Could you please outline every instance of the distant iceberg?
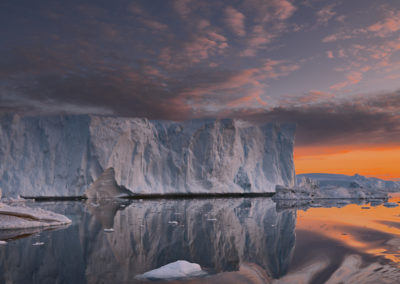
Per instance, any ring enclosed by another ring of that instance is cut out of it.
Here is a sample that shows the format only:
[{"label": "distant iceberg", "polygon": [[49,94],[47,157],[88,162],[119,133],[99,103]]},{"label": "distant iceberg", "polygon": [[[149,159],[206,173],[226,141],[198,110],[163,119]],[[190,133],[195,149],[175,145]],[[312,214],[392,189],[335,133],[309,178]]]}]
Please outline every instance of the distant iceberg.
[{"label": "distant iceberg", "polygon": [[[262,125],[256,125],[236,119],[216,119],[194,120],[182,122],[154,121],[138,118],[126,118],[91,116],[46,116],[28,117],[7,114],[0,116],[0,182],[4,197],[29,196],[81,196],[103,173],[102,182],[96,182],[104,192],[104,171],[113,167],[116,185],[137,194],[202,193],[274,192],[276,185],[291,187],[295,186],[295,173],[293,161],[293,153],[295,125],[291,124],[269,123]],[[99,191],[98,185],[91,193]]]},{"label": "distant iceberg", "polygon": [[368,178],[357,174],[353,176],[338,174],[312,173],[308,174],[300,174],[296,176],[296,186],[292,188],[278,186],[276,189],[276,193],[273,198],[277,200],[292,199],[292,200],[327,199],[340,199],[344,198],[353,199],[385,199],[388,197],[388,193],[393,192],[400,191],[400,182],[382,180],[377,178]]},{"label": "distant iceberg", "polygon": [[304,177],[310,179],[318,183],[319,187],[327,187],[331,186],[347,188],[375,189],[385,190],[389,192],[392,191],[400,191],[400,182],[384,180],[372,177],[367,177],[357,174],[352,176],[341,174],[312,173],[309,174],[300,174],[296,176],[296,183],[300,184],[304,181]]}]

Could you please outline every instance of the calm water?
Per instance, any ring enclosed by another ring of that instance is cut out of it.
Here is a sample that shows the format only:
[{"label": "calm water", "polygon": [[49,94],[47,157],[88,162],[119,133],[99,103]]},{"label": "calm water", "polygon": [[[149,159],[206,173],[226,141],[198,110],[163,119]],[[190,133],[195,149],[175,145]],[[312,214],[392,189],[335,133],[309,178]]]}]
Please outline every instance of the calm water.
[{"label": "calm water", "polygon": [[[76,202],[32,203],[28,206],[38,206],[64,214],[74,221],[69,227],[48,231],[0,232],[0,239],[9,239],[8,244],[0,246],[0,283],[139,283],[135,276],[178,260],[185,260],[199,264],[209,275],[198,279],[179,280],[172,283],[362,283],[399,283],[400,275],[400,207],[389,208],[376,204],[343,204],[347,201],[321,201],[322,207],[296,206],[287,202],[277,204],[269,198],[251,199],[221,199],[134,201],[124,202],[106,201],[101,204]],[[400,198],[393,198],[392,202],[400,202]],[[112,227],[115,232],[104,232]],[[32,245],[38,242],[44,245]]]}]

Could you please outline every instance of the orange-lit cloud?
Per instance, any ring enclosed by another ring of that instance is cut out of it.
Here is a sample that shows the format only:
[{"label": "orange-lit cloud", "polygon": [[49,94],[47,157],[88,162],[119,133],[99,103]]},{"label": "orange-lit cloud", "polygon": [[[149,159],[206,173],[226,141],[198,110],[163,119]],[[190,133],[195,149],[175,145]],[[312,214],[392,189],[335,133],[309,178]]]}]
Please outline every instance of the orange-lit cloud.
[{"label": "orange-lit cloud", "polygon": [[376,36],[384,37],[389,35],[400,30],[400,12],[390,11],[385,19],[374,24],[369,26],[367,29],[369,32],[373,32]]},{"label": "orange-lit cloud", "polygon": [[242,13],[230,6],[229,6],[225,9],[225,13],[226,17],[225,20],[227,25],[232,31],[234,33],[239,36],[243,36],[246,34],[245,27],[245,17]]}]

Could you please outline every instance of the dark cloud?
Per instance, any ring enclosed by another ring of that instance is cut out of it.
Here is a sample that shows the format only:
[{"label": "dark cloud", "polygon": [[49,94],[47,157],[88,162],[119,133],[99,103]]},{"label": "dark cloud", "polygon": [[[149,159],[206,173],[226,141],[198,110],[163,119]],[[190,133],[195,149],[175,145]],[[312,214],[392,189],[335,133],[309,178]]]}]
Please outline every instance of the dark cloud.
[{"label": "dark cloud", "polygon": [[[341,31],[343,23],[332,20],[346,11],[346,29],[352,30],[352,8],[343,2],[333,6],[327,1],[317,1],[315,8],[293,1],[280,0],[212,1],[177,0],[173,1],[127,1],[89,1],[81,0],[59,1],[42,0],[38,1],[1,1],[0,9],[0,111],[35,114],[62,113],[111,115],[179,120],[203,117],[239,117],[263,122],[274,120],[298,123],[297,145],[364,143],[399,143],[399,127],[400,91],[368,95],[371,84],[376,90],[386,88],[393,90],[399,87],[391,78],[396,78],[400,64],[395,58],[400,45],[390,35],[390,20],[394,14],[387,13],[366,17],[366,27],[376,23],[375,30],[382,30],[387,38],[368,42],[368,37],[354,45],[335,46],[336,42],[320,43],[327,35],[323,24],[317,25],[314,30],[304,31],[302,27],[310,26],[310,21],[320,21],[317,14],[331,19],[329,31],[335,34]],[[374,77],[374,71],[382,82],[366,84],[366,78]],[[349,90],[345,89],[365,84],[364,89]],[[331,51],[329,60],[325,61],[327,50]],[[369,9],[360,12],[370,16]],[[348,93],[348,100],[339,99]],[[358,35],[367,36],[368,30]],[[346,55],[346,66],[341,65]],[[398,4],[392,4],[394,11]],[[336,85],[341,88],[328,88]]]},{"label": "dark cloud", "polygon": [[383,144],[400,145],[400,91],[390,93],[380,94],[369,98],[365,95],[363,100],[360,95],[354,102],[344,101],[341,103],[320,104],[298,107],[286,107],[276,108],[266,111],[241,111],[233,113],[231,115],[258,122],[269,121],[277,121],[292,122],[297,124],[296,146],[319,145],[373,145],[378,146]]}]

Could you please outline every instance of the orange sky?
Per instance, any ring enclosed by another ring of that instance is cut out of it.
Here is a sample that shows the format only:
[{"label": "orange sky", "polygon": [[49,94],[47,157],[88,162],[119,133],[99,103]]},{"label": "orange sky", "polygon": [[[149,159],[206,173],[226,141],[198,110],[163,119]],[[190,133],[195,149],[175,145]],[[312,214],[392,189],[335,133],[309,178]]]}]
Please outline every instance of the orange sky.
[{"label": "orange sky", "polygon": [[372,176],[384,179],[400,179],[400,146],[393,146],[374,148],[356,147],[347,149],[343,147],[295,147],[294,156],[294,160],[296,168],[296,174],[307,173],[332,173],[352,175],[356,173],[367,176]]}]

